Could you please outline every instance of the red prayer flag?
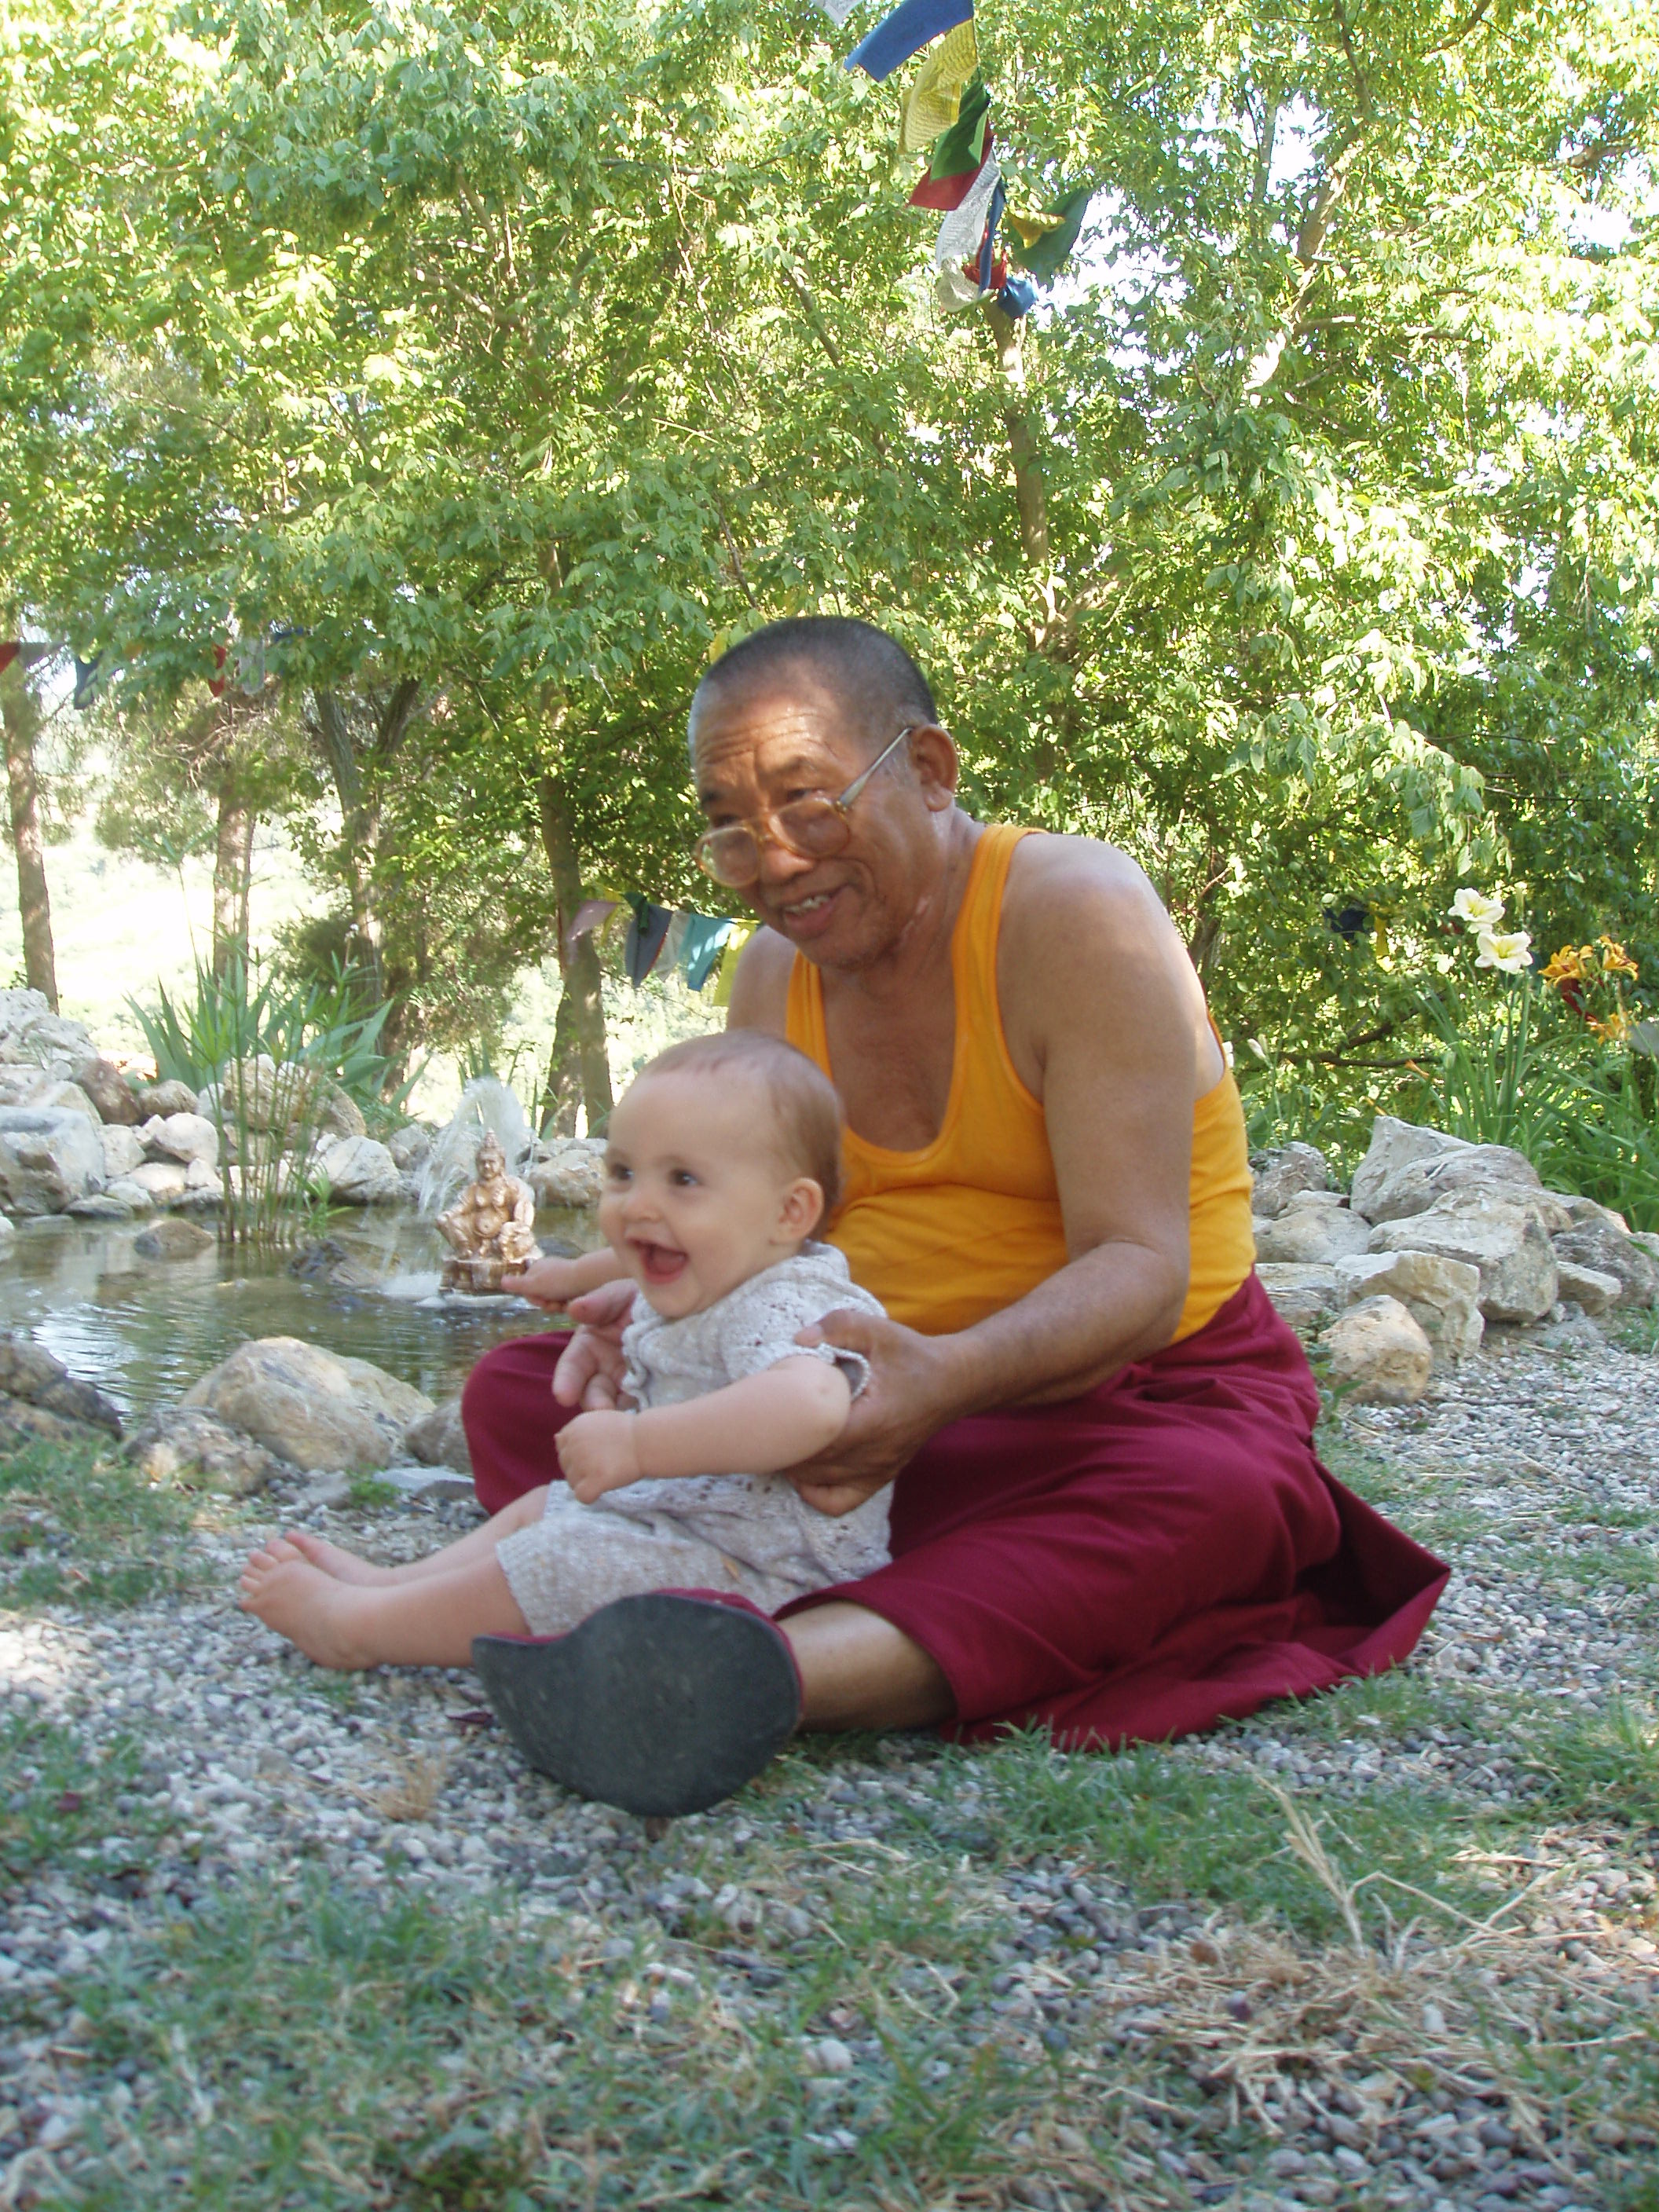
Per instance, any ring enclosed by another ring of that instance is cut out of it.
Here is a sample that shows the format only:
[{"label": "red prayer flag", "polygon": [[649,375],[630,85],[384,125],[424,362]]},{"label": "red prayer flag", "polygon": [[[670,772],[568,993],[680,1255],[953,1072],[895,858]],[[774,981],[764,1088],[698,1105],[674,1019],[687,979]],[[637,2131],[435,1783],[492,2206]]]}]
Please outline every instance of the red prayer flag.
[{"label": "red prayer flag", "polygon": [[910,196],[909,204],[947,212],[961,205],[983,171],[986,161],[990,158],[994,136],[988,124],[986,130],[984,151],[977,167],[956,176],[936,178],[929,172],[925,173]]}]

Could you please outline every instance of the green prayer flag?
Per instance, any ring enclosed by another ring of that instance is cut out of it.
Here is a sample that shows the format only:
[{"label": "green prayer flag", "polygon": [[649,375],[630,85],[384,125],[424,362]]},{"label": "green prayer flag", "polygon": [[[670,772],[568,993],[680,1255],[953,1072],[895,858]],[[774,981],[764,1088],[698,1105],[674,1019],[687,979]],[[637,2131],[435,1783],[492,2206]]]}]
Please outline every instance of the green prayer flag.
[{"label": "green prayer flag", "polygon": [[979,168],[984,157],[986,129],[991,97],[981,76],[973,76],[963,91],[957,119],[935,142],[928,165],[929,177],[938,179],[972,173]]},{"label": "green prayer flag", "polygon": [[1022,234],[1030,232],[1036,226],[1011,216],[1008,230],[1022,241],[1011,248],[1011,258],[1043,283],[1051,283],[1075,247],[1096,187],[1086,185],[1066,195],[1051,211],[1055,220],[1026,243]]}]

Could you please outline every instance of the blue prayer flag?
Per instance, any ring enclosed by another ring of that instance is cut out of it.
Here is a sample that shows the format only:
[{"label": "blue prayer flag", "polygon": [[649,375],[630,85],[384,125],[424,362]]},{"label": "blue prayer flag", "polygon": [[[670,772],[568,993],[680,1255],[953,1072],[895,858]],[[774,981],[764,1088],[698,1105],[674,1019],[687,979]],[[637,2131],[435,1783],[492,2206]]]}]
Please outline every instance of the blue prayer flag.
[{"label": "blue prayer flag", "polygon": [[883,82],[915,52],[959,24],[973,19],[973,0],[902,0],[902,4],[866,36],[846,58],[845,68],[860,67],[877,82]]}]

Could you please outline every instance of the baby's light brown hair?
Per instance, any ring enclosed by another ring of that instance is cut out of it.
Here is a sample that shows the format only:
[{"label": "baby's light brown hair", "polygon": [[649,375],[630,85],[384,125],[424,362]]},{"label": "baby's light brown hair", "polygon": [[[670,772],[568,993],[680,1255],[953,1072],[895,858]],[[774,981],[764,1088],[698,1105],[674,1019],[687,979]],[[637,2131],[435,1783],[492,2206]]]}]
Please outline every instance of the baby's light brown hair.
[{"label": "baby's light brown hair", "polygon": [[763,1087],[773,1112],[775,1146],[783,1165],[792,1173],[810,1176],[823,1191],[823,1206],[817,1227],[820,1230],[841,1201],[842,1109],[833,1085],[811,1058],[778,1036],[757,1030],[738,1028],[684,1041],[666,1048],[641,1069],[637,1081],[665,1073],[705,1073],[717,1080],[728,1073],[745,1076]]}]

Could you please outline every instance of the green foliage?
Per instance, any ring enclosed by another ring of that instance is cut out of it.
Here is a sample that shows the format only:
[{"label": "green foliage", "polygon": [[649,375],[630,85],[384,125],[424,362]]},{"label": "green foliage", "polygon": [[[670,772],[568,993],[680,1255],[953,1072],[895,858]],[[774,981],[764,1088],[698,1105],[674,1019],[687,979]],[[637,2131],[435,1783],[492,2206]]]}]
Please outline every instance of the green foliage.
[{"label": "green foliage", "polygon": [[59,1602],[121,1607],[191,1585],[201,1565],[188,1555],[193,1509],[177,1493],[152,1486],[118,1456],[114,1445],[70,1448],[35,1440],[0,1459],[0,1602],[15,1609]]}]

